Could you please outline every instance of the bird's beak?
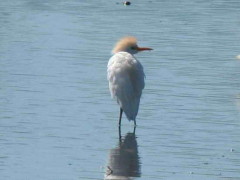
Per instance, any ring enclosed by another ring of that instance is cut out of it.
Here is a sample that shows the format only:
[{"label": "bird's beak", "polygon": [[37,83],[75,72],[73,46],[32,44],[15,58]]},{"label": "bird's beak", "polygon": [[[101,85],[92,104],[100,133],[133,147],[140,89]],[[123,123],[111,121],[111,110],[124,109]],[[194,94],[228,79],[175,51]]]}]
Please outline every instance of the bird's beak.
[{"label": "bird's beak", "polygon": [[138,47],[137,50],[139,51],[152,50],[154,50],[152,48],[144,47]]}]

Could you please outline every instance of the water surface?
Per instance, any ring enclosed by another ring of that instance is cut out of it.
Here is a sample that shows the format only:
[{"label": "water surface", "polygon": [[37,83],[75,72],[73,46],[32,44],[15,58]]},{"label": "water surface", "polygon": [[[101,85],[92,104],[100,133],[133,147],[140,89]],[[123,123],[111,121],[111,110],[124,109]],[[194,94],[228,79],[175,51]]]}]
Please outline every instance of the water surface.
[{"label": "water surface", "polygon": [[[172,180],[180,179],[209,180],[227,179],[240,180],[240,61],[234,57],[240,53],[239,43],[240,35],[240,2],[232,0],[194,1],[132,1],[132,6],[123,6],[119,1],[91,0],[84,2],[76,0],[62,1],[54,1],[13,0],[0,2],[0,148],[0,174],[3,179],[14,180],[37,179],[41,180],[98,179],[112,179],[112,175],[127,179],[144,179],[153,180],[157,179]],[[146,76],[146,83],[137,120],[138,125],[134,133],[133,122],[129,122],[123,116],[120,140],[117,123],[119,108],[115,101],[111,100],[106,79],[106,67],[112,47],[118,39],[126,35],[133,35],[139,39],[139,45],[152,47],[154,51],[137,54],[137,58],[143,63]]]}]

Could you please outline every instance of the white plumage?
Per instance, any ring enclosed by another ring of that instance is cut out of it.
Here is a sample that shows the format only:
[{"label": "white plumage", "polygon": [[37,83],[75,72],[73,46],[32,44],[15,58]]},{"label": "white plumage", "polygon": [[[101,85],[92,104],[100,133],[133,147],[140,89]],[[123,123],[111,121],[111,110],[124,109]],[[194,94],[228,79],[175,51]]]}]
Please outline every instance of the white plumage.
[{"label": "white plumage", "polygon": [[135,120],[136,117],[138,112],[139,105],[140,99],[144,85],[144,75],[143,68],[141,64],[134,56],[129,53],[125,52],[120,52],[116,54],[109,60],[108,67],[108,73],[109,87],[112,97],[116,99],[118,103],[125,113],[129,121],[130,120]]},{"label": "white plumage", "polygon": [[138,112],[141,94],[144,87],[144,79],[145,77],[142,65],[133,55],[139,51],[147,50],[151,50],[151,48],[139,48],[136,43],[136,39],[132,37],[125,37],[117,43],[113,51],[115,53],[110,59],[108,63],[108,70],[107,68],[108,75],[109,87],[112,98],[115,98],[120,106],[120,111],[119,126],[121,123],[122,110],[126,115],[129,120],[134,120],[136,126],[136,117]]}]

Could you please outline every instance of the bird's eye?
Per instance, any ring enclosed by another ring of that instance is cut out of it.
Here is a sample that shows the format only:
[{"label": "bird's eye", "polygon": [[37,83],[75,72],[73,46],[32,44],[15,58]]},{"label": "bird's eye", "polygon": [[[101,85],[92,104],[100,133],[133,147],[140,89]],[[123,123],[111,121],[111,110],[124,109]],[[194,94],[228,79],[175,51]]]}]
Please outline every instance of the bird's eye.
[{"label": "bird's eye", "polygon": [[132,50],[135,50],[137,48],[135,47],[131,47]]}]

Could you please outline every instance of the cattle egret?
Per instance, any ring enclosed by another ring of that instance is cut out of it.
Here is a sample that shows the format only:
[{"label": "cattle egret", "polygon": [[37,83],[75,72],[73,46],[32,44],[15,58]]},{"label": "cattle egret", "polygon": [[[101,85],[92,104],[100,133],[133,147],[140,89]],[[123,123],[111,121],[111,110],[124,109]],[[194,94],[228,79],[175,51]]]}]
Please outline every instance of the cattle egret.
[{"label": "cattle egret", "polygon": [[125,37],[117,43],[112,51],[113,55],[108,62],[108,66],[107,70],[108,74],[109,87],[112,98],[115,98],[120,107],[119,126],[121,125],[122,112],[124,112],[128,120],[133,120],[136,127],[136,117],[138,112],[141,94],[145,84],[144,81],[145,77],[142,64],[132,55],[141,51],[152,50],[151,48],[143,47],[138,47],[136,38],[132,37]]}]

